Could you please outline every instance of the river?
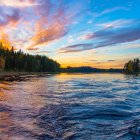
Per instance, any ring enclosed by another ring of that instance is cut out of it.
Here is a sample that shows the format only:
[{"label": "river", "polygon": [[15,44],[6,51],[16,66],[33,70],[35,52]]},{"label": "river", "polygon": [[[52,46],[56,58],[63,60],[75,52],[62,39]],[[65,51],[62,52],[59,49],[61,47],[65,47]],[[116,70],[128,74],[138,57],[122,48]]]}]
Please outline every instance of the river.
[{"label": "river", "polygon": [[17,82],[1,82],[0,85],[0,140],[140,140],[140,77],[130,76],[125,75],[121,74],[53,74],[42,77],[36,78],[32,78],[25,81]]}]

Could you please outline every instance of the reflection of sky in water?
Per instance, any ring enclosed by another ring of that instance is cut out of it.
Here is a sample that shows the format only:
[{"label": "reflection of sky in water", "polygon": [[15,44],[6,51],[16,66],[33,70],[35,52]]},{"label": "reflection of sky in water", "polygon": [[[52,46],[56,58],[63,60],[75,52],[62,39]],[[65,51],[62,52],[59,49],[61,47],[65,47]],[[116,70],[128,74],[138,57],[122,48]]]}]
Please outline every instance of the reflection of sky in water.
[{"label": "reflection of sky in water", "polygon": [[60,74],[56,75],[48,75],[47,77],[35,78],[31,79],[27,81],[20,82],[6,83],[0,83],[0,137],[2,140],[9,139],[9,135],[12,140],[20,139],[23,140],[27,139],[31,140],[42,139],[46,139],[48,140],[56,138],[57,139],[69,139],[70,137],[75,140],[80,139],[88,140],[91,139],[101,139],[105,138],[108,140],[113,140],[117,138],[126,140],[133,136],[130,132],[130,128],[139,125],[139,105],[140,81],[139,77],[127,76],[120,74]]}]

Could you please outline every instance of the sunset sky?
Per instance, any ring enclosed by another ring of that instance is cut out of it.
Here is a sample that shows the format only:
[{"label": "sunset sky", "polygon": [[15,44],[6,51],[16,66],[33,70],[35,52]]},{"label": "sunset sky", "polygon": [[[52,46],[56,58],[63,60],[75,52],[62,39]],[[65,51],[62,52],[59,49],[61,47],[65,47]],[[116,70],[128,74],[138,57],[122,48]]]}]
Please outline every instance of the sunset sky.
[{"label": "sunset sky", "polygon": [[70,66],[90,66],[100,68],[122,68],[123,64],[130,59],[136,57],[140,57],[140,0],[0,0],[0,41],[7,46],[14,46],[16,50],[20,49],[27,53],[34,54],[46,55],[58,61],[63,67]]}]

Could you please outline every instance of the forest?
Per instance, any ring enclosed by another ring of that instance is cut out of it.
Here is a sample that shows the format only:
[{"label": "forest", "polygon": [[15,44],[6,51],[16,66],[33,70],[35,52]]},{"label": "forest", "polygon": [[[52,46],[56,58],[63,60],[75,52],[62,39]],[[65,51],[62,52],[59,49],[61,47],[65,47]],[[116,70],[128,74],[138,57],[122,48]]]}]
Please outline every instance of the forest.
[{"label": "forest", "polygon": [[25,72],[59,72],[60,70],[60,64],[52,59],[49,58],[45,56],[37,55],[32,55],[24,53],[20,50],[18,51],[14,51],[14,49],[12,46],[11,49],[5,49],[5,48],[1,42],[0,44],[0,71],[4,71]]},{"label": "forest", "polygon": [[123,69],[124,73],[129,74],[139,74],[140,72],[140,59],[138,58],[133,59],[135,60],[131,60],[127,62],[124,66],[124,71]]}]

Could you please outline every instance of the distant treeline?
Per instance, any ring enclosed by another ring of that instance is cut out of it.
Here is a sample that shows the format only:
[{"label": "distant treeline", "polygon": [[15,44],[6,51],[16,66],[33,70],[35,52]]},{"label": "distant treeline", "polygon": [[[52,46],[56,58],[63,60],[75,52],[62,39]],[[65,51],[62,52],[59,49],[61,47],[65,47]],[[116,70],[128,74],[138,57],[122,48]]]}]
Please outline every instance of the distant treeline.
[{"label": "distant treeline", "polygon": [[15,52],[13,46],[12,49],[5,49],[5,48],[1,42],[0,44],[0,71],[18,71],[18,72],[22,71],[26,72],[59,72],[60,70],[60,64],[53,60],[45,56],[35,55],[26,54],[21,51],[22,50],[16,51]]},{"label": "distant treeline", "polygon": [[139,74],[140,72],[140,59],[138,58],[133,59],[135,60],[131,60],[127,62],[124,66],[124,71],[123,69],[124,73],[129,74]]},{"label": "distant treeline", "polygon": [[102,69],[94,68],[87,66],[83,66],[81,67],[70,67],[64,68],[60,71],[65,72],[73,73],[72,72],[74,73],[75,72],[87,73],[92,72],[96,72],[94,73],[99,72],[97,73],[102,72],[110,72],[114,73],[112,72],[117,73],[115,72],[120,73],[122,72],[122,69]]},{"label": "distant treeline", "polygon": [[105,72],[118,73],[133,74],[140,74],[140,59],[138,58],[136,58],[133,60],[128,61],[125,65],[124,63],[124,68],[122,69],[111,69],[113,68],[109,69],[100,69],[87,66],[77,67],[70,67],[64,68],[60,71],[65,72],[73,73],[76,72],[87,73],[92,72],[97,73],[102,72],[100,73]]}]

